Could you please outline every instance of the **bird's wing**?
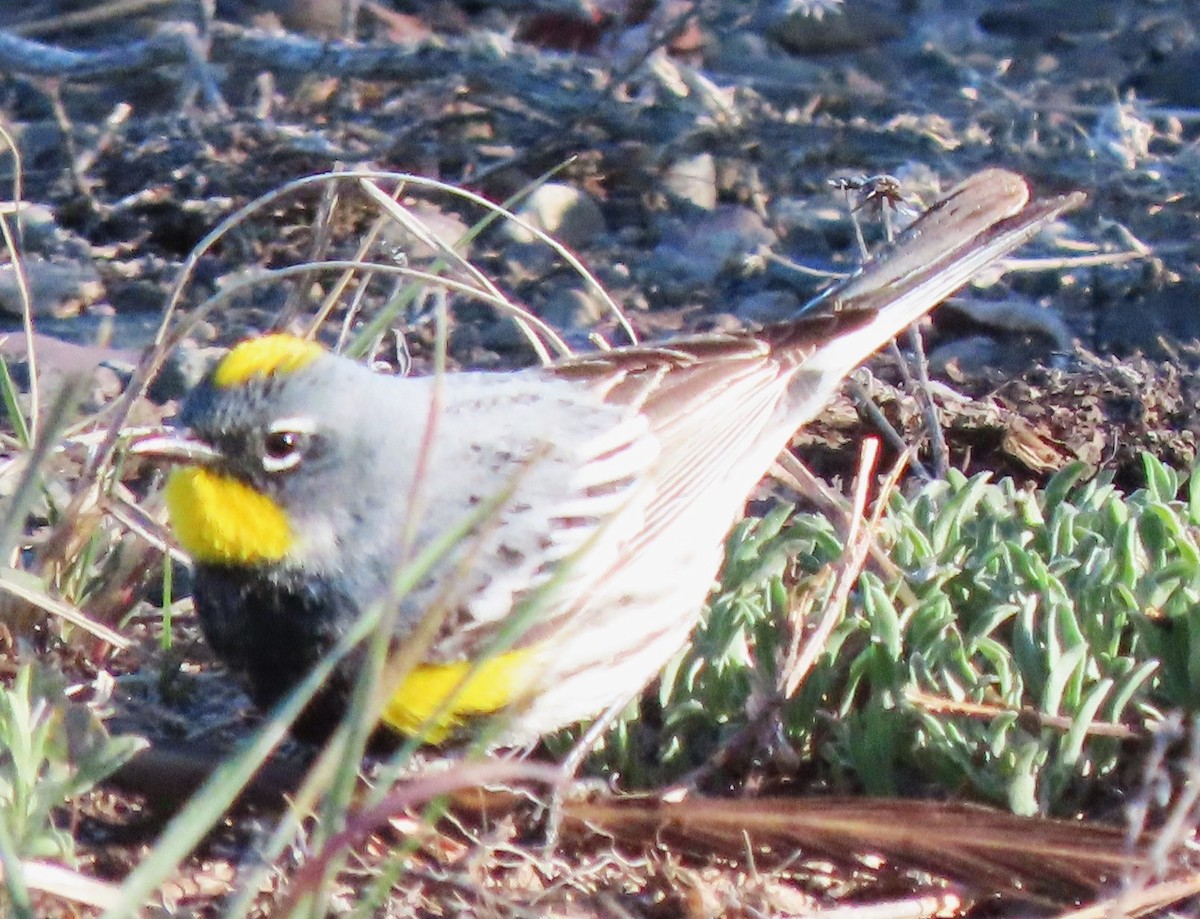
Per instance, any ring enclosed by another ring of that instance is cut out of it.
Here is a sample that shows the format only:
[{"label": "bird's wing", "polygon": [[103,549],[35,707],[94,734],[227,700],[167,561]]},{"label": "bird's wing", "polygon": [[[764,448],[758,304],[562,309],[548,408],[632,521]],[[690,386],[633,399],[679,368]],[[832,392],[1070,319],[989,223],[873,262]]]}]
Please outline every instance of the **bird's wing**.
[{"label": "bird's wing", "polygon": [[[554,583],[523,642],[534,642],[550,628],[569,628],[582,607],[607,618],[625,611],[617,629],[656,624],[627,600],[639,590],[690,582],[684,601],[678,593],[660,600],[671,608],[701,601],[719,556],[721,541],[753,487],[800,426],[821,410],[846,373],[908,325],[1081,199],[1073,195],[1030,205],[1027,185],[1021,177],[994,169],[972,177],[919,219],[878,257],[806,308],[798,318],[754,333],[710,335],[674,340],[666,347],[642,346],[617,349],[510,376],[503,388],[479,374],[448,375],[441,442],[450,446],[444,459],[434,450],[433,463],[449,463],[464,444],[477,455],[460,476],[434,476],[429,500],[467,512],[482,496],[507,487],[504,476],[513,476],[511,493],[490,531],[485,526],[474,547],[478,564],[464,566],[456,584],[462,599],[461,614],[448,621],[439,645],[452,655],[504,619],[515,604]],[[593,652],[580,647],[581,661]]]},{"label": "bird's wing", "polygon": [[[493,373],[446,374],[439,397],[412,401],[435,406],[435,430],[421,449],[426,455],[404,466],[424,469],[410,502],[418,517],[413,545],[430,546],[450,528],[474,520],[471,532],[404,601],[413,611],[401,619],[410,624],[432,606],[448,611],[436,645],[447,660],[468,655],[480,638],[508,620],[514,607],[554,579],[558,596],[578,596],[590,571],[609,570],[643,524],[649,493],[646,484],[659,450],[646,419],[632,407],[605,402],[594,390],[535,371],[505,374],[502,385]],[[586,553],[587,566],[563,562]],[[549,615],[554,616],[555,601],[547,599]]]}]

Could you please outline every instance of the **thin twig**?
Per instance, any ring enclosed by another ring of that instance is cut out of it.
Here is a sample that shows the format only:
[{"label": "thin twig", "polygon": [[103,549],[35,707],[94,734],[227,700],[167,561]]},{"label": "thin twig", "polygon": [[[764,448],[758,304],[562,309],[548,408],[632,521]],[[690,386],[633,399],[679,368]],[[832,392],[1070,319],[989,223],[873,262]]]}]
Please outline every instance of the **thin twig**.
[{"label": "thin twig", "polygon": [[778,683],[782,698],[791,699],[824,649],[829,636],[844,614],[850,593],[856,583],[868,556],[888,501],[907,464],[908,452],[902,454],[884,479],[876,499],[874,513],[864,529],[868,491],[878,456],[879,441],[869,437],[863,443],[855,481],[850,533],[845,542],[841,558],[832,566],[838,579],[831,597],[820,619],[814,626],[806,628],[807,623],[790,621],[792,641],[779,674]]},{"label": "thin twig", "polygon": [[[857,408],[866,418],[868,422],[874,425],[891,447],[900,453],[905,453],[910,449],[898,431],[894,428],[874,402],[865,386],[852,377],[847,378],[847,386]],[[928,470],[914,457],[910,457],[909,468],[922,480],[929,481],[933,478]]]}]

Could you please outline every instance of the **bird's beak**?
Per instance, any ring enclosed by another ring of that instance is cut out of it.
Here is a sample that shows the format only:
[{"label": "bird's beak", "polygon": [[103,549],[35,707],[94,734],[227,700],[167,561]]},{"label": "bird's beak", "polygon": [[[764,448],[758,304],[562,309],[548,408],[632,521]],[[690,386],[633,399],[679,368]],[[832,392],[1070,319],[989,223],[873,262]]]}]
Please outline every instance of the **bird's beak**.
[{"label": "bird's beak", "polygon": [[128,448],[129,453],[169,462],[189,465],[210,466],[221,460],[221,454],[209,444],[192,435],[183,428],[173,433],[149,435],[133,441]]}]

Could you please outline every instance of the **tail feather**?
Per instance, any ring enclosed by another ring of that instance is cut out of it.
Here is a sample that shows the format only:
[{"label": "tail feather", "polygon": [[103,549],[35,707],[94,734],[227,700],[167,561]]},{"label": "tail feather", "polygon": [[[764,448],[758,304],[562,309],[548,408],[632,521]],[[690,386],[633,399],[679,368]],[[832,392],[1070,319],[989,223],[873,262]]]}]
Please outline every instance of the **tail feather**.
[{"label": "tail feather", "polygon": [[[801,348],[805,371],[842,377],[905,328],[962,287],[985,268],[1022,246],[1062,213],[1079,205],[1085,196],[1078,192],[1029,204],[1029,188],[1022,177],[995,168],[972,176],[912,224],[889,248],[855,274],[814,301],[803,311],[806,320],[823,314],[846,318],[848,329],[815,351]],[[787,349],[788,327],[785,323],[765,333],[775,347]]]},{"label": "tail feather", "polygon": [[[1018,248],[1065,211],[1083,202],[1081,192],[1031,203],[1029,189],[1023,177],[996,168],[973,175],[915,221],[896,241],[854,274],[806,306],[796,318],[755,331],[679,338],[662,345],[638,345],[584,355],[554,365],[550,371],[556,376],[594,385],[608,402],[637,407],[657,430],[669,428],[677,417],[700,411],[714,424],[725,393],[737,390],[738,398],[729,400],[731,413],[750,411],[741,399],[760,399],[769,402],[789,394],[780,427],[797,426],[815,415],[844,376],[900,332],[993,263]],[[749,377],[758,382],[741,388]],[[705,448],[701,437],[695,448]]]}]

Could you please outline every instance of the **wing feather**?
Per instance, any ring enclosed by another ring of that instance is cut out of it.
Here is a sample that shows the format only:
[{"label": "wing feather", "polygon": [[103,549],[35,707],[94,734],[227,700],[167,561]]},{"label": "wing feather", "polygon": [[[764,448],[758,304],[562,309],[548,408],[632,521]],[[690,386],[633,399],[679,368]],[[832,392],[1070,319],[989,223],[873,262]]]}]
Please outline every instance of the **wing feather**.
[{"label": "wing feather", "polygon": [[[814,303],[797,319],[755,333],[714,335],[672,341],[669,347],[629,347],[573,359],[550,368],[511,375],[503,388],[481,375],[459,374],[446,379],[452,405],[463,402],[469,410],[447,412],[462,425],[479,425],[481,399],[508,429],[501,439],[519,453],[541,450],[537,466],[515,490],[511,504],[479,548],[481,562],[463,582],[464,616],[447,627],[445,646],[456,654],[472,646],[476,632],[494,628],[522,599],[554,577],[555,590],[521,643],[534,644],[559,629],[544,679],[579,679],[578,698],[613,692],[593,665],[605,653],[604,634],[641,630],[645,646],[614,639],[610,649],[631,672],[665,658],[663,651],[689,630],[719,562],[722,541],[751,489],[799,427],[817,413],[848,371],[981,270],[1025,241],[1079,198],[1070,196],[1028,206],[1025,182],[1007,173],[987,172],[974,177],[912,226],[892,249]],[[453,505],[479,486],[453,482],[441,499]],[[579,627],[580,617],[604,621],[603,629]],[[561,723],[563,713],[546,709],[546,723]],[[447,432],[450,444],[466,435],[460,430]]]}]

